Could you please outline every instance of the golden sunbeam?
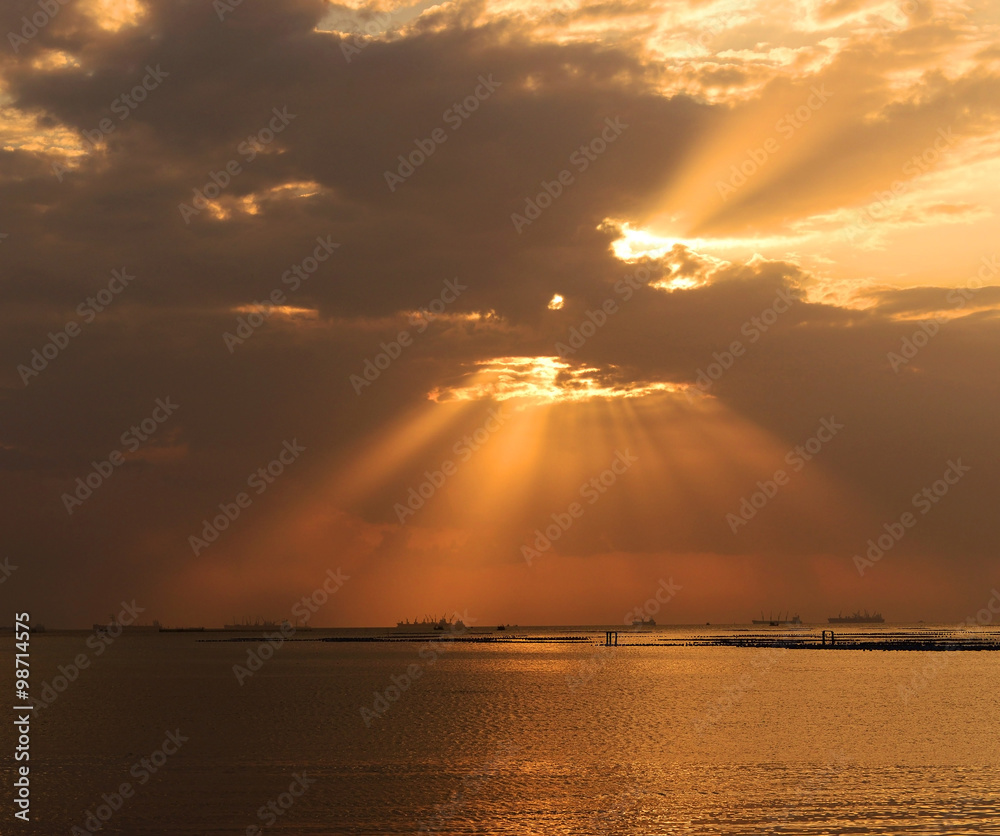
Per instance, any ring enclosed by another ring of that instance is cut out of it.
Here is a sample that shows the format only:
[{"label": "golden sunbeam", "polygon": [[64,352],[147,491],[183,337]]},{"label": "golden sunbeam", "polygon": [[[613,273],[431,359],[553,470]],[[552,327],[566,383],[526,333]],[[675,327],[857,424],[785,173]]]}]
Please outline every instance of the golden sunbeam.
[{"label": "golden sunbeam", "polygon": [[327,495],[331,501],[347,504],[360,500],[385,483],[410,460],[419,455],[438,438],[446,435],[461,423],[464,415],[470,411],[471,403],[445,405],[439,408],[423,403],[382,429],[344,466],[333,476],[333,484]]}]

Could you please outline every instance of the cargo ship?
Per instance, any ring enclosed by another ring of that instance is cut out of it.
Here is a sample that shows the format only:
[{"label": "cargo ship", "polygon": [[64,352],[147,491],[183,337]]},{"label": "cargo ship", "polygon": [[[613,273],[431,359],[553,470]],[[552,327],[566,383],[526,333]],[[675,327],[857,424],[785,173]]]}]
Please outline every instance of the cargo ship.
[{"label": "cargo ship", "polygon": [[113,635],[139,633],[157,633],[161,631],[161,625],[156,619],[150,624],[137,624],[139,623],[123,624],[118,622],[116,616],[112,615],[108,624],[93,624],[92,627],[95,633],[101,634],[108,633]]},{"label": "cargo ship", "polygon": [[787,625],[802,625],[799,613],[789,617],[788,612],[783,619],[780,614],[777,618],[770,617],[765,620],[761,612],[761,619],[755,619],[751,621],[755,625],[782,626]]},{"label": "cargo ship", "polygon": [[405,632],[420,632],[443,631],[447,629],[452,631],[465,630],[465,625],[461,618],[454,620],[443,617],[435,620],[425,615],[424,620],[410,622],[409,620],[397,622],[396,629]]},{"label": "cargo ship", "polygon": [[870,614],[866,609],[863,614],[857,610],[853,615],[847,616],[840,614],[836,617],[829,617],[828,622],[832,624],[867,624],[884,623],[884,619],[881,613],[877,612]]},{"label": "cargo ship", "polygon": [[640,619],[633,619],[632,624],[632,628],[643,629],[650,629],[656,626],[656,623],[654,619],[644,617]]},{"label": "cargo ship", "polygon": [[259,617],[253,621],[246,619],[241,623],[224,624],[224,629],[228,631],[257,632],[286,629],[291,627],[290,623],[286,620],[278,622],[263,619]]}]

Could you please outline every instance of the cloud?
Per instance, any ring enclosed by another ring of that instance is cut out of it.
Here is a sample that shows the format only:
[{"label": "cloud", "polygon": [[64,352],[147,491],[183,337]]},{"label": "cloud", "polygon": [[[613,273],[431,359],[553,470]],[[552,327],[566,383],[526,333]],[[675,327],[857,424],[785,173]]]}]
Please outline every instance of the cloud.
[{"label": "cloud", "polygon": [[[466,549],[490,565],[519,560],[517,547],[622,445],[644,439],[645,458],[558,546],[559,555],[743,554],[785,565],[795,553],[849,557],[954,455],[975,463],[961,502],[943,504],[904,548],[934,566],[978,566],[998,545],[987,518],[998,456],[993,432],[997,287],[986,287],[898,372],[888,358],[988,251],[900,287],[899,271],[866,271],[830,221],[896,180],[914,185],[946,165],[967,173],[963,149],[992,140],[997,77],[983,46],[954,9],[936,23],[918,14],[894,31],[844,30],[851,6],[818,15],[816,31],[758,31],[764,8],[703,40],[704,58],[665,58],[650,28],[697,35],[698,19],[681,24],[647,14],[666,7],[637,3],[566,7],[567,37],[545,27],[552,10],[525,4],[460,3],[410,10],[374,36],[330,30],[331,7],[317,0],[245,1],[221,19],[208,3],[149,1],[112,20],[71,5],[0,62],[5,99],[0,197],[5,306],[0,313],[0,480],[16,499],[2,511],[14,550],[37,555],[38,575],[23,574],[42,606],[82,623],[99,616],[111,589],[155,589],[165,611],[208,574],[212,589],[191,613],[209,621],[220,600],[240,601],[239,572],[257,601],[295,550],[279,546],[285,525],[316,567],[343,545],[355,561],[387,565],[407,559],[452,561]],[[391,511],[395,502],[470,431],[500,393],[536,396],[501,455],[471,462],[432,510],[401,527]],[[848,427],[790,493],[735,538],[724,516],[830,413]],[[270,489],[224,540],[195,560],[186,539],[292,436],[308,447],[300,468]],[[70,516],[59,498],[166,395],[182,405],[177,415]],[[924,243],[939,252],[992,212],[990,202],[937,196],[914,212],[941,237]],[[332,486],[361,449],[388,465],[364,496],[345,499]],[[721,200],[715,182],[773,134],[782,144],[730,199]],[[954,132],[954,152],[910,177],[902,169],[941,129]],[[705,393],[686,399],[703,371],[738,342],[745,349]],[[122,267],[136,278],[99,311],[90,303]],[[560,361],[558,345],[602,310],[604,322]],[[297,274],[321,238],[341,245],[306,278]],[[257,327],[239,325],[277,290],[280,310]],[[390,360],[360,393],[351,381],[384,352]],[[44,572],[75,578],[71,590],[43,593]],[[802,253],[780,244],[804,224],[814,227]],[[787,136],[775,126],[802,106],[811,117]],[[23,8],[0,10],[0,31],[20,31]],[[132,105],[114,107],[155,71],[159,81]],[[532,203],[543,209],[520,231],[510,220]],[[816,301],[810,292],[826,282],[844,291]],[[602,138],[609,119],[628,126],[612,142]],[[816,109],[807,103],[824,84],[834,93]],[[238,327],[253,328],[245,343],[226,345]],[[491,483],[499,497],[488,507],[477,498]],[[468,288],[445,302],[446,280]],[[892,259],[918,258],[889,243]],[[24,384],[35,351],[42,368]],[[492,373],[491,390],[469,374]],[[346,61],[343,44],[364,45]]]}]

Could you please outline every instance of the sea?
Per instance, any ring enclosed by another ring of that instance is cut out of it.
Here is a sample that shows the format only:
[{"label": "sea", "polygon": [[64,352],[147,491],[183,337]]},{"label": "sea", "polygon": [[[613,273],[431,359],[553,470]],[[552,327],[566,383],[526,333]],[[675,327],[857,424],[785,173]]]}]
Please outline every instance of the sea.
[{"label": "sea", "polygon": [[[30,760],[13,761],[18,736],[9,720],[1,737],[3,834],[280,834],[284,836],[348,834],[1000,834],[1000,653],[719,647],[710,638],[768,634],[766,628],[705,626],[618,630],[619,646],[604,647],[607,627],[470,629],[457,642],[440,633],[391,640],[393,629],[301,631],[288,640],[219,632],[122,635],[108,645],[85,631],[31,634]],[[13,818],[15,769],[30,765],[30,823]],[[14,638],[0,637],[1,681],[14,683]],[[867,627],[838,627],[838,636],[878,633]],[[818,639],[820,627],[802,629]]]}]

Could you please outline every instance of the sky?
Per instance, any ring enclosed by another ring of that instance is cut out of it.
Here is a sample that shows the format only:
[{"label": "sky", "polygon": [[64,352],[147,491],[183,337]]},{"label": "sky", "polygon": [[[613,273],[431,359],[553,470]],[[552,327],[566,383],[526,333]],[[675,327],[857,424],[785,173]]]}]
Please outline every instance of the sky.
[{"label": "sky", "polygon": [[[880,609],[889,621],[960,621],[982,609],[1000,584],[997,555],[1000,211],[1000,5],[994,2],[813,0],[558,2],[330,3],[325,0],[12,0],[0,9],[0,339],[0,516],[5,534],[0,598],[50,627],[88,627],[132,600],[163,624],[217,626],[234,618],[288,618],[305,595],[313,626],[364,626],[459,612],[469,624],[623,624],[639,613],[666,623],[740,622],[785,610],[815,622],[859,608]],[[346,578],[334,597],[313,595],[331,574]]]}]

